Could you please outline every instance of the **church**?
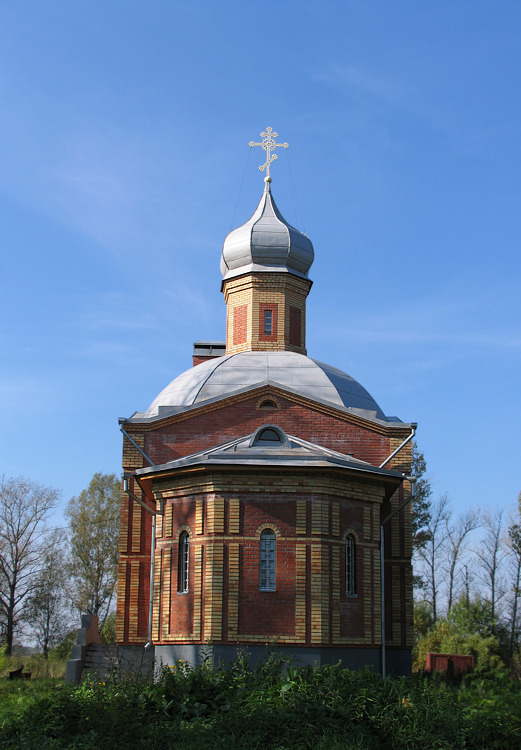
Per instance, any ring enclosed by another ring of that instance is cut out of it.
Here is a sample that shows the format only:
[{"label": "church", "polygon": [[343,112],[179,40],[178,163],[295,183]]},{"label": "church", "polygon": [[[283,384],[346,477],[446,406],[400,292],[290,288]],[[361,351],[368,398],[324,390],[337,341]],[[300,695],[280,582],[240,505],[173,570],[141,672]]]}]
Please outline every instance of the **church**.
[{"label": "church", "polygon": [[124,488],[121,502],[116,639],[122,646],[153,646],[156,660],[170,666],[180,659],[197,665],[208,652],[216,663],[232,662],[240,649],[249,651],[253,664],[271,651],[282,651],[300,664],[342,663],[345,667],[409,673],[413,632],[411,486],[411,441],[417,425],[387,416],[361,384],[341,370],[308,356],[306,346],[306,299],[313,283],[308,275],[315,255],[310,239],[287,222],[276,205],[271,188],[270,164],[276,157],[276,133],[267,128],[261,146],[267,154],[263,196],[250,219],[225,237],[221,258],[221,288],[226,304],[226,342],[197,341],[193,349],[193,366],[166,386],[145,410],[122,420]]}]

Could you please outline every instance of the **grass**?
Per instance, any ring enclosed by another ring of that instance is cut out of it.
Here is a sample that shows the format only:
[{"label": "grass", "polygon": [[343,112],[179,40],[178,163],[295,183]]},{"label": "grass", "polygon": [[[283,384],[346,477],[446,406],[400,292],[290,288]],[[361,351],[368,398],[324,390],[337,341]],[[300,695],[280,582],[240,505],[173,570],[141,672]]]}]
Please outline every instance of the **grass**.
[{"label": "grass", "polygon": [[415,675],[408,678],[383,680],[370,672],[352,672],[337,666],[298,669],[273,658],[261,667],[251,671],[242,659],[228,669],[213,669],[208,665],[193,669],[180,661],[176,668],[165,670],[156,683],[132,680],[101,683],[96,677],[76,686],[66,686],[62,681],[46,679],[15,683],[0,679],[0,748],[78,748],[89,750],[100,747],[199,750],[203,748],[222,748],[228,750],[257,748],[292,749],[426,750],[444,748],[515,750],[521,747],[521,686],[503,673],[467,675],[460,684],[449,684],[442,679]]}]

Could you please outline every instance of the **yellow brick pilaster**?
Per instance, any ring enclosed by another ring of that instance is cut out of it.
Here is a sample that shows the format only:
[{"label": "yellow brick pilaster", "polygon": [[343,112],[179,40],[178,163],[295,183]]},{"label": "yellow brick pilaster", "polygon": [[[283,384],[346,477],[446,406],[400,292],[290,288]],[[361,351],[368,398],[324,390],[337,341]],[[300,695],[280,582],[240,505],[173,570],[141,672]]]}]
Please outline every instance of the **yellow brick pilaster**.
[{"label": "yellow brick pilaster", "polygon": [[152,640],[155,641],[159,640],[159,626],[160,622],[161,600],[160,582],[161,578],[161,551],[156,549],[154,555],[154,569],[153,586],[152,609]]},{"label": "yellow brick pilaster", "polygon": [[205,640],[210,640],[214,641],[222,639],[223,580],[224,544],[220,542],[208,542],[206,548],[206,564],[205,587],[204,614],[204,632]]},{"label": "yellow brick pilaster", "polygon": [[208,498],[207,503],[207,534],[224,534],[224,499],[219,497],[214,498]]},{"label": "yellow brick pilaster", "polygon": [[204,530],[204,504],[202,498],[197,498],[196,503],[196,525],[195,523],[196,528],[195,530],[197,535],[203,534]]},{"label": "yellow brick pilaster", "polygon": [[170,619],[171,597],[171,574],[172,552],[170,547],[163,550],[163,566],[161,606],[162,617],[161,618],[161,634],[163,638],[167,637],[170,632]]},{"label": "yellow brick pilaster", "polygon": [[173,533],[173,506],[170,501],[165,507],[164,520],[164,538],[171,538]]},{"label": "yellow brick pilaster", "polygon": [[329,639],[329,550],[325,545],[319,544],[314,544],[311,548],[311,641],[313,644],[328,643]]},{"label": "yellow brick pilaster", "polygon": [[239,571],[240,547],[238,543],[230,543],[228,547],[228,578],[229,582],[228,593],[228,638],[231,642],[238,638],[239,595]]},{"label": "yellow brick pilaster", "polygon": [[340,637],[340,550],[338,546],[332,547],[331,568],[331,585],[332,607],[332,639],[333,645],[339,641]]},{"label": "yellow brick pilaster", "polygon": [[142,508],[138,503],[134,502],[133,509],[132,532],[132,541],[131,552],[139,552],[141,547],[141,524]]},{"label": "yellow brick pilaster", "polygon": [[305,642],[306,628],[306,546],[304,543],[296,544],[295,556],[296,554],[295,567],[295,637],[301,642]]},{"label": "yellow brick pilaster", "polygon": [[202,594],[203,572],[203,549],[202,545],[196,545],[194,553],[194,598],[193,621],[193,634],[196,639],[200,639],[202,630]]},{"label": "yellow brick pilaster", "polygon": [[139,560],[132,560],[130,564],[130,589],[129,612],[129,640],[133,641],[137,640],[138,634],[138,608],[139,586],[139,580],[140,564]]},{"label": "yellow brick pilaster", "polygon": [[229,534],[238,534],[240,531],[240,502],[238,498],[234,498],[229,500]]}]

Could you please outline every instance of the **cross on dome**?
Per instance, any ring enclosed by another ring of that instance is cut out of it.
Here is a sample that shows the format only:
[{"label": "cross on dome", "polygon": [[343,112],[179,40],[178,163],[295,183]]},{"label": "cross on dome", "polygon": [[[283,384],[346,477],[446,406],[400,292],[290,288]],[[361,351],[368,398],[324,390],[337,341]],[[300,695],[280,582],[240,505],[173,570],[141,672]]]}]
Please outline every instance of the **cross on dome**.
[{"label": "cross on dome", "polygon": [[279,157],[271,151],[278,147],[287,148],[290,146],[287,142],[281,143],[276,143],[274,139],[278,137],[278,133],[273,131],[272,127],[267,127],[266,130],[260,133],[263,140],[260,144],[253,141],[249,142],[250,147],[258,146],[264,149],[267,155],[267,160],[263,165],[259,166],[259,170],[262,171],[266,170],[265,182],[271,182],[270,171],[270,164]]}]

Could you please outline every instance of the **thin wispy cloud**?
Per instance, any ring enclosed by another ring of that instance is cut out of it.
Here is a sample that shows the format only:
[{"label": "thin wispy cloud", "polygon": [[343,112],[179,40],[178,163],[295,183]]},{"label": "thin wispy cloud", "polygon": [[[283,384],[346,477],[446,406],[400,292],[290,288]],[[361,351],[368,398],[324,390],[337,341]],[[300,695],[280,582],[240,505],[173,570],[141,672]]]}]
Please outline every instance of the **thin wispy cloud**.
[{"label": "thin wispy cloud", "polygon": [[[391,311],[372,313],[367,311],[350,316],[348,328],[333,329],[331,338],[354,342],[404,345],[433,344],[450,347],[486,349],[521,350],[521,336],[517,326],[508,327],[504,322],[482,327],[478,322],[485,316],[484,301],[459,302],[451,304],[446,304],[422,300],[413,305],[407,305]],[[310,327],[313,332],[317,326],[312,322]],[[324,325],[321,319],[319,326]]]}]

